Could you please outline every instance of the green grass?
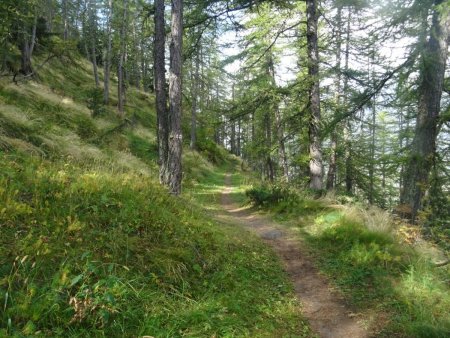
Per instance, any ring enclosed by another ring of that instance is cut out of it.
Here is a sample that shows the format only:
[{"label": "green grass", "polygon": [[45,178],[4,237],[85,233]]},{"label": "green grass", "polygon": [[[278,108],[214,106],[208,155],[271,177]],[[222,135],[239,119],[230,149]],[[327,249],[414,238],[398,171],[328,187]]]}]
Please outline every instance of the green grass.
[{"label": "green grass", "polygon": [[130,171],[100,167],[81,167],[75,163],[43,161],[16,154],[1,154],[1,168],[0,221],[3,225],[0,246],[3,254],[0,260],[0,302],[6,306],[1,316],[2,335],[65,336],[133,336],[147,334],[159,337],[208,337],[212,336],[241,337],[305,336],[308,332],[304,323],[300,321],[300,310],[278,261],[270,251],[255,238],[239,228],[223,225],[218,226],[204,217],[202,209],[185,200],[171,197],[151,178]]},{"label": "green grass", "polygon": [[[212,221],[206,210],[216,209],[226,170],[236,170],[238,163],[223,150],[208,143],[197,152],[186,150],[184,154],[184,196],[177,198],[169,195],[157,182],[158,174],[156,162],[155,119],[151,96],[131,88],[128,93],[127,117],[134,120],[135,125],[117,129],[121,121],[115,116],[114,107],[115,93],[104,115],[94,119],[86,105],[92,82],[89,65],[82,59],[77,67],[56,61],[40,70],[40,83],[26,82],[18,86],[5,82],[0,83],[0,336],[23,337],[135,337],[145,335],[161,337],[306,337],[310,335],[308,327],[302,319],[299,305],[275,255],[256,238],[240,228]],[[243,202],[242,190],[234,197]]]},{"label": "green grass", "polygon": [[367,210],[351,206],[332,205],[330,200],[314,200],[301,193],[293,198],[289,197],[266,207],[280,220],[288,221],[288,225],[301,229],[302,234],[313,253],[320,270],[328,276],[333,283],[357,310],[370,314],[376,313],[379,317],[371,324],[375,331],[375,335],[381,337],[448,337],[450,333],[450,288],[448,283],[450,275],[449,267],[435,268],[428,259],[410,246],[402,243],[395,234],[395,228],[390,218],[382,211],[373,209]]}]

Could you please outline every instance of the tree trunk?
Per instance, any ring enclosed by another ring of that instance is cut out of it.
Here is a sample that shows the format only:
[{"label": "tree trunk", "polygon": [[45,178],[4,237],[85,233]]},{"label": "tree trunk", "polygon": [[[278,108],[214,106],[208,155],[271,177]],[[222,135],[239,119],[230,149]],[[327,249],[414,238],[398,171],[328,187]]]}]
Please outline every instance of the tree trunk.
[{"label": "tree trunk", "polygon": [[[352,148],[350,134],[351,136],[351,125],[349,117],[344,123],[344,127],[345,159],[345,173],[346,193],[351,194],[353,190],[352,164],[351,147]],[[345,61],[345,73],[347,74],[349,67],[349,59],[350,37],[351,9],[350,6],[348,9],[347,24],[346,38]],[[344,107],[347,108],[348,98],[348,76],[346,75],[344,79]]]},{"label": "tree trunk", "polygon": [[191,128],[190,149],[196,149],[197,117],[198,94],[198,89],[199,67],[200,62],[198,53],[196,53],[195,59],[193,58],[194,63],[192,71],[192,99],[191,122]]},{"label": "tree trunk", "polygon": [[402,204],[407,204],[411,209],[411,219],[414,221],[422,205],[424,195],[429,185],[429,176],[435,156],[440,108],[440,104],[443,88],[448,47],[450,16],[448,9],[441,12],[436,7],[444,2],[444,0],[435,0],[434,4],[435,6],[432,19],[432,24],[429,38],[422,53],[420,75],[420,84],[418,90],[419,96],[415,135],[411,147],[411,152],[407,167],[405,171],[404,185],[400,199]]},{"label": "tree trunk", "polygon": [[155,94],[157,121],[158,126],[157,130],[159,165],[159,176],[161,184],[167,184],[168,137],[168,125],[167,102],[165,72],[165,16],[164,18],[165,7],[164,0],[155,0],[155,11],[154,22],[155,26],[154,37],[154,72]]},{"label": "tree trunk", "polygon": [[62,0],[63,27],[63,39],[65,42],[68,38],[68,15],[67,0]]},{"label": "tree trunk", "polygon": [[97,60],[96,47],[95,34],[93,34],[92,43],[91,55],[92,59],[93,69],[95,82],[97,89],[100,85],[100,82],[98,73]]},{"label": "tree trunk", "polygon": [[319,64],[318,41],[318,27],[317,0],[307,0],[307,39],[308,61],[308,73],[310,82],[308,107],[309,111],[309,144],[310,162],[309,166],[310,178],[310,188],[317,191],[322,189],[322,179],[323,173],[321,144],[319,127],[320,123],[320,103],[319,80]]},{"label": "tree trunk", "polygon": [[281,167],[283,171],[283,173],[282,180],[286,182],[290,181],[289,180],[289,169],[286,151],[285,147],[284,132],[281,113],[279,107],[276,107],[275,111],[275,115],[277,132],[278,144],[278,148],[279,158],[281,162]]},{"label": "tree trunk", "polygon": [[21,55],[21,67],[20,72],[25,76],[27,76],[33,73],[32,65],[31,60],[31,51],[29,39],[27,32],[23,32],[22,35],[22,39],[20,47]]},{"label": "tree trunk", "polygon": [[372,108],[372,122],[370,128],[371,136],[370,153],[369,176],[369,203],[372,204],[374,203],[374,183],[375,177],[374,179],[375,169],[375,144],[376,122],[376,96],[373,97]]},{"label": "tree trunk", "polygon": [[104,103],[107,104],[109,103],[109,88],[110,80],[111,60],[112,38],[112,11],[113,9],[112,4],[112,0],[109,0],[108,3],[107,26],[107,43],[104,61]]},{"label": "tree trunk", "polygon": [[172,0],[171,29],[172,40],[170,46],[170,64],[169,87],[169,104],[170,120],[169,145],[168,168],[169,190],[171,194],[177,195],[181,193],[182,171],[182,132],[181,127],[182,105],[182,49],[183,27],[182,17],[183,15],[183,0]]},{"label": "tree trunk", "polygon": [[124,117],[125,93],[125,83],[124,66],[126,50],[126,46],[125,42],[126,34],[125,29],[126,31],[128,4],[128,0],[124,0],[123,3],[124,7],[123,18],[120,29],[120,47],[118,67],[118,106],[119,116]]},{"label": "tree trunk", "polygon": [[236,155],[241,156],[241,118],[238,119],[237,128],[236,144],[237,150]]},{"label": "tree trunk", "polygon": [[[342,8],[340,5],[337,10],[336,23],[337,28],[336,39],[336,73],[337,71],[335,82],[335,100],[336,108],[335,112],[340,113],[341,111],[341,68],[341,45],[342,47],[341,38],[342,12]],[[333,130],[331,137],[331,151],[329,165],[329,171],[328,169],[326,188],[328,190],[332,190],[335,186],[337,167],[337,158],[338,136],[336,130]]]},{"label": "tree trunk", "polygon": [[31,39],[30,46],[30,59],[32,55],[36,44],[37,23],[37,19],[38,19],[37,13],[35,13],[32,29]]}]

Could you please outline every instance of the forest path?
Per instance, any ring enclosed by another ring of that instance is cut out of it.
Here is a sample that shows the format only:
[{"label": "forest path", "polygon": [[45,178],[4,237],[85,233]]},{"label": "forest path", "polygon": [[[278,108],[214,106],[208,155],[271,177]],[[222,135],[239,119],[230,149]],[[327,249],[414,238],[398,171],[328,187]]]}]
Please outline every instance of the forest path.
[{"label": "forest path", "polygon": [[330,285],[324,277],[319,274],[298,234],[276,223],[266,216],[257,213],[246,207],[241,207],[233,202],[231,195],[233,191],[231,180],[231,175],[227,174],[225,178],[225,188],[221,195],[221,205],[225,212],[218,217],[231,223],[240,225],[254,232],[267,243],[271,246],[282,262],[287,273],[294,286],[296,294],[303,306],[303,314],[307,318],[314,333],[324,338],[356,338],[369,337],[368,333],[339,296],[330,289]]}]

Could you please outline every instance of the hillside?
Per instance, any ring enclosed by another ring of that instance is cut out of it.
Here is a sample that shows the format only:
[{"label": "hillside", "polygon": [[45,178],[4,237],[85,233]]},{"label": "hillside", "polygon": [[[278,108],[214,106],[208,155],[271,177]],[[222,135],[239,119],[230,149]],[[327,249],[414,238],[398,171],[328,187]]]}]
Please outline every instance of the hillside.
[{"label": "hillside", "polygon": [[[219,148],[200,153],[185,150],[184,163],[184,197],[172,197],[158,184],[155,137],[155,118],[153,96],[132,88],[128,90],[125,120],[117,119],[114,106],[115,94],[111,91],[112,103],[93,118],[88,105],[92,97],[92,82],[89,63],[80,58],[74,65],[54,60],[41,69],[37,81],[25,81],[15,84],[4,78],[0,85],[0,225],[0,301],[2,305],[0,335],[18,337],[133,337],[147,335],[156,337],[273,336],[308,336],[308,328],[301,318],[299,303],[293,299],[292,289],[275,255],[252,235],[237,227],[213,222],[201,204],[213,206],[217,191],[204,194],[202,186],[214,186],[214,172],[239,167],[238,160]],[[216,163],[209,162],[207,157],[216,159]]]}]

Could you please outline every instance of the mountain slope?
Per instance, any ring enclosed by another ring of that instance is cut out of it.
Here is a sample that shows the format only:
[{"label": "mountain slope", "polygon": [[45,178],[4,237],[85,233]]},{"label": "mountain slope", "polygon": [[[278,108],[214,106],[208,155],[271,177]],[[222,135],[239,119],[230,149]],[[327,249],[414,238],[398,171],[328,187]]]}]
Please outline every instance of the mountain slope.
[{"label": "mountain slope", "polygon": [[115,116],[113,92],[111,106],[101,107],[96,118],[92,118],[90,108],[95,97],[88,62],[80,59],[74,64],[65,64],[55,60],[40,69],[38,81],[11,83],[4,78],[0,84],[0,276],[0,336],[135,337],[141,335],[160,337],[239,337],[308,336],[308,328],[301,318],[299,305],[294,299],[292,290],[275,256],[250,234],[235,227],[211,222],[200,203],[205,201],[199,192],[199,186],[213,184],[210,179],[219,168],[205,159],[219,156],[223,165],[233,167],[237,162],[217,148],[213,154],[185,151],[185,196],[178,198],[169,195],[157,182],[155,119],[152,96],[129,87],[125,121]]}]

